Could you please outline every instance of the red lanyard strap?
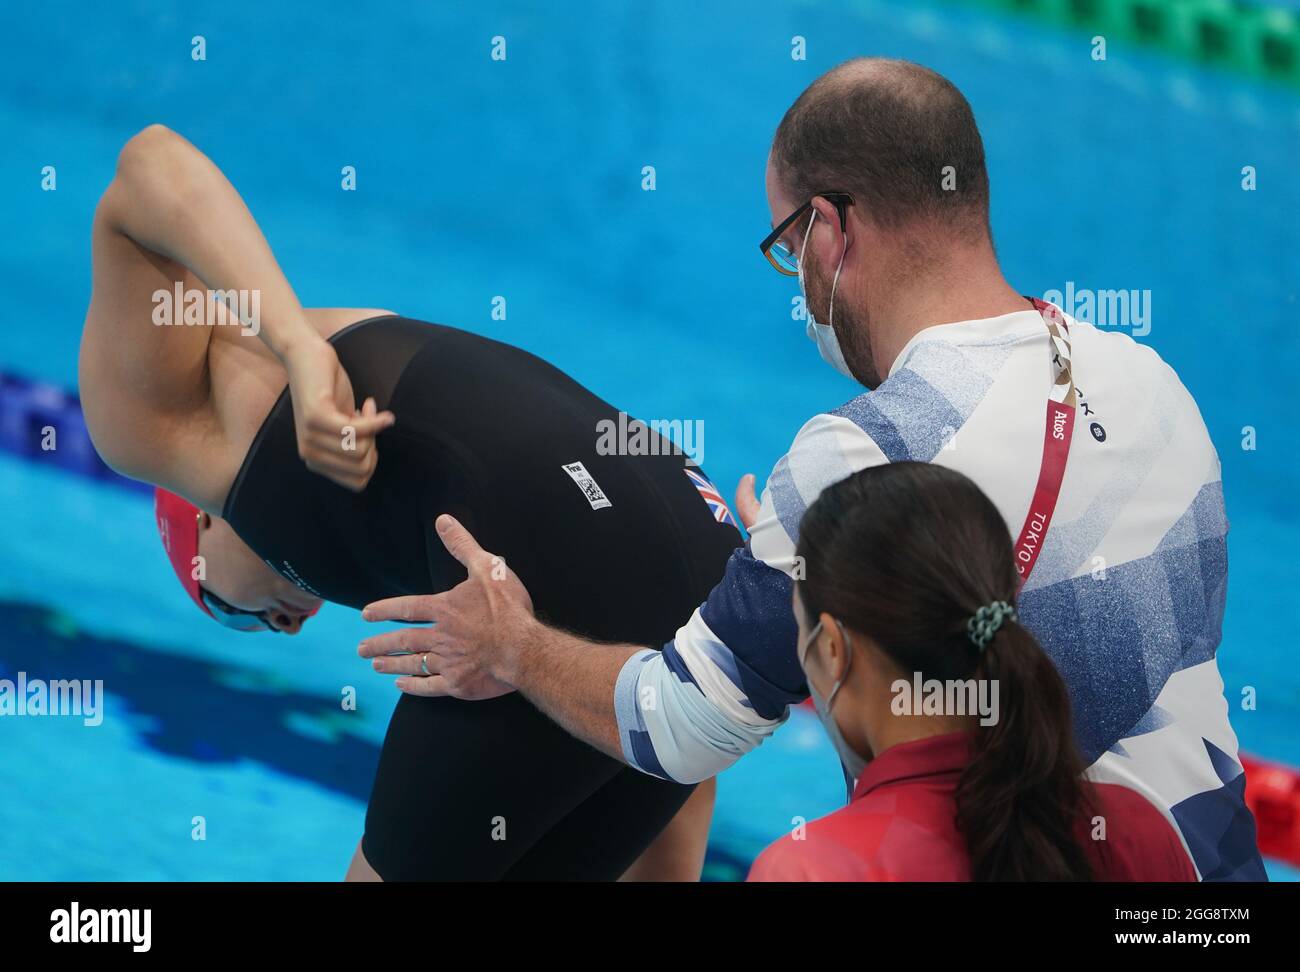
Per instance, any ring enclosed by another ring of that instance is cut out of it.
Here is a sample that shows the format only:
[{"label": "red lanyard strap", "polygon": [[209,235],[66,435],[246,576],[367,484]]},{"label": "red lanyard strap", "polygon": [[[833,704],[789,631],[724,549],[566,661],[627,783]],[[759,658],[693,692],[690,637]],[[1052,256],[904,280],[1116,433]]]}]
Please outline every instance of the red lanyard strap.
[{"label": "red lanyard strap", "polygon": [[1030,297],[1031,302],[1040,313],[1048,329],[1054,375],[1052,390],[1047,404],[1042,465],[1026,519],[1014,546],[1015,562],[1022,586],[1033,568],[1041,551],[1058,499],[1067,462],[1074,424],[1076,396],[1071,367],[1071,348],[1067,324],[1061,311],[1052,304]]}]

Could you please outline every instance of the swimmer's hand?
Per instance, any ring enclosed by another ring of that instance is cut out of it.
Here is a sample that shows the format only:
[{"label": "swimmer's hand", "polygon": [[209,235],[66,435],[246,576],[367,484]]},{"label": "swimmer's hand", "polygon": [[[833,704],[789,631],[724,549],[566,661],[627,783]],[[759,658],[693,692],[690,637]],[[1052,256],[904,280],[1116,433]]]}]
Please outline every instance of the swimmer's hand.
[{"label": "swimmer's hand", "polygon": [[284,356],[283,360],[288,376],[299,453],[307,468],[354,492],[364,490],[378,463],[375,435],[394,424],[395,418],[391,412],[378,412],[374,399],[367,399],[361,409],[356,409],[352,386],[332,346],[322,338],[296,343]]},{"label": "swimmer's hand", "polygon": [[740,521],[748,532],[758,518],[761,506],[755,492],[756,477],[752,474],[744,474],[738,484],[735,496],[735,502]]},{"label": "swimmer's hand", "polygon": [[467,580],[440,595],[394,597],[367,605],[361,614],[366,621],[434,622],[433,627],[405,629],[368,638],[359,645],[358,654],[374,659],[373,666],[377,672],[398,674],[397,687],[410,695],[449,696],[469,700],[493,698],[514,691],[508,679],[514,662],[512,650],[529,642],[528,628],[537,625],[530,596],[517,575],[506,566],[504,559],[482,549],[467,530],[453,518],[444,514],[434,523],[445,548],[469,571]]}]

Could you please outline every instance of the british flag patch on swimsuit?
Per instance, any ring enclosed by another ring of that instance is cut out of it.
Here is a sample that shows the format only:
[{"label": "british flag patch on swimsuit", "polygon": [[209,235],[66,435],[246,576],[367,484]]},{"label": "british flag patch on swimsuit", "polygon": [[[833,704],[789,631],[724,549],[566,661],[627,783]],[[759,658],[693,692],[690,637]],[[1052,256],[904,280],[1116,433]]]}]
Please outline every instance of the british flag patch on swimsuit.
[{"label": "british flag patch on swimsuit", "polygon": [[735,528],[736,524],[726,503],[716,488],[705,476],[698,472],[690,469],[684,469],[685,473],[707,504],[714,518],[717,522],[731,525]]}]

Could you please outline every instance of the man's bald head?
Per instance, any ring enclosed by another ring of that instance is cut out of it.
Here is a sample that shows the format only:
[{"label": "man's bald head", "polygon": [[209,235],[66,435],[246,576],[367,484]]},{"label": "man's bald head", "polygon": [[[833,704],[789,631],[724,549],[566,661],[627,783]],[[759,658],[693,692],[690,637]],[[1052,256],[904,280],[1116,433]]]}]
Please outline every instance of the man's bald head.
[{"label": "man's bald head", "polygon": [[920,223],[947,229],[970,241],[988,237],[988,182],[982,142],[970,105],[953,84],[932,70],[907,61],[860,57],[834,68],[809,86],[788,110],[777,129],[772,149],[772,164],[786,194],[798,204],[819,193],[833,191],[852,193],[863,217],[890,231]]}]

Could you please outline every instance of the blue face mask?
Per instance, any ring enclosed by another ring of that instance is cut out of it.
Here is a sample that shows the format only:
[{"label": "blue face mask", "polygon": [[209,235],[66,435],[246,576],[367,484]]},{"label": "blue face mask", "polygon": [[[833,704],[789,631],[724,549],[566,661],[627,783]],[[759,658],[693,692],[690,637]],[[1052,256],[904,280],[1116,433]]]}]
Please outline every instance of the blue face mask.
[{"label": "blue face mask", "polygon": [[816,320],[807,298],[807,292],[804,283],[804,257],[817,212],[813,210],[801,249],[798,264],[798,273],[801,290],[804,296],[807,316],[807,336],[816,343],[822,359],[848,378],[856,380],[845,360],[836,335],[833,329],[834,297],[846,252],[846,247],[842,252],[839,265],[834,276],[830,298],[830,324],[822,324]]},{"label": "blue face mask", "polygon": [[[808,686],[817,714],[841,761],[850,791],[870,761],[852,748],[844,738],[831,711],[831,707],[851,668],[854,652],[851,640],[844,626],[837,619],[836,623],[844,640],[848,656],[844,673],[832,686],[829,696],[823,700],[809,678]],[[822,627],[820,620],[801,647],[799,653],[799,663],[806,669],[807,647],[814,642]]]}]

